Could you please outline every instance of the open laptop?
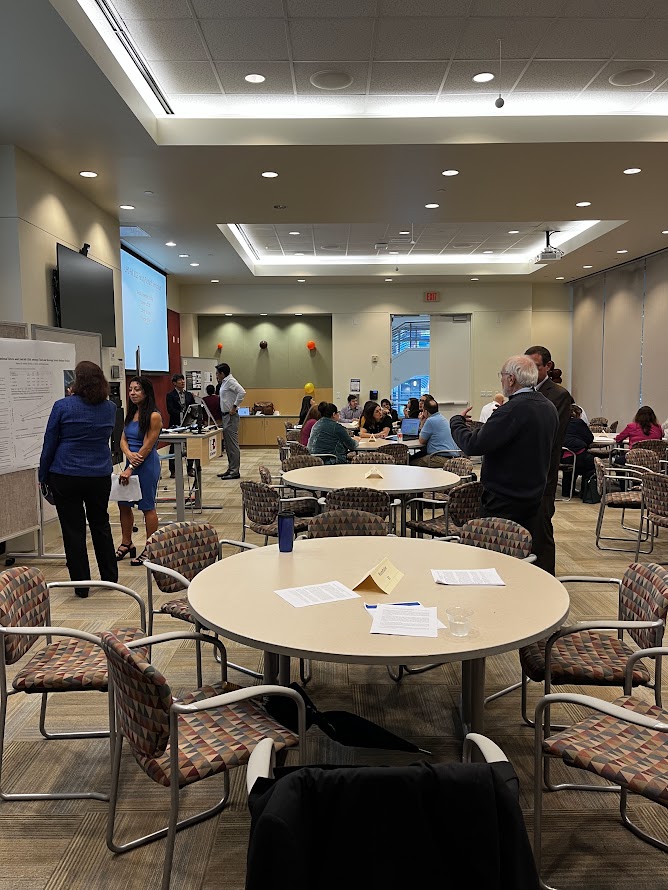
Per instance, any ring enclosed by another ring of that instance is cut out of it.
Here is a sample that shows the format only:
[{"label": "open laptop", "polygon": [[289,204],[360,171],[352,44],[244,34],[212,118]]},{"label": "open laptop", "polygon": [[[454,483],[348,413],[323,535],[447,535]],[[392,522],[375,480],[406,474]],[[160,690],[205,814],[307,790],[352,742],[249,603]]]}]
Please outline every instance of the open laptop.
[{"label": "open laptop", "polygon": [[250,416],[250,408],[248,407],[239,407],[238,409],[238,413],[240,417],[245,417]]},{"label": "open laptop", "polygon": [[420,418],[403,418],[401,422],[401,429],[404,441],[408,440],[417,439],[419,438],[419,430]]}]

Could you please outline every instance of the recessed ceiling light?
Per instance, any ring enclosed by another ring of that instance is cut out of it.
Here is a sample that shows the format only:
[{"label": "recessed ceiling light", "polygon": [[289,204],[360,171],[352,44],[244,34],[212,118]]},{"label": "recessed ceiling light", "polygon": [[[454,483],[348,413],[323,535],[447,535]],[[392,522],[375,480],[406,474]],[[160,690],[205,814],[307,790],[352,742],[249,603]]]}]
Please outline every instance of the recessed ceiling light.
[{"label": "recessed ceiling light", "polygon": [[128,204],[122,204],[124,205],[120,205],[120,209],[127,210],[134,210],[136,206]]},{"label": "recessed ceiling light", "polygon": [[302,252],[295,252],[294,256],[304,256],[304,253]]},{"label": "recessed ceiling light", "polygon": [[393,250],[389,251],[389,254],[394,255],[398,255],[399,253],[400,252],[396,250]]},{"label": "recessed ceiling light", "polygon": [[230,317],[234,314],[233,313],[228,312],[224,313],[226,315],[224,316]]},{"label": "recessed ceiling light", "polygon": [[662,233],[664,235],[668,235],[668,230],[662,230],[661,234]]},{"label": "recessed ceiling light", "polygon": [[298,231],[290,231],[288,234],[292,236],[296,236],[300,235],[300,232]]},{"label": "recessed ceiling light", "polygon": [[628,253],[628,250],[624,249],[620,249],[622,250],[616,250],[617,254],[624,254]]},{"label": "recessed ceiling light", "polygon": [[148,196],[153,196],[154,194],[154,192],[150,190],[146,190],[145,189],[144,194]]},{"label": "recessed ceiling light", "polygon": [[591,206],[591,202],[587,201],[582,201],[580,202],[576,202],[575,206],[578,207],[586,207]]},{"label": "recessed ceiling light", "polygon": [[277,210],[283,210],[287,209],[287,205],[283,204],[277,204],[273,205],[273,208]]},{"label": "recessed ceiling light", "polygon": [[626,69],[612,74],[608,79],[611,84],[618,86],[636,86],[647,82],[654,78],[656,72],[650,68],[634,68],[632,69]]},{"label": "recessed ceiling light", "polygon": [[486,254],[491,254],[494,252],[491,250],[484,250],[483,253]]},{"label": "recessed ceiling light", "polygon": [[399,231],[400,236],[401,235],[409,235],[410,233],[410,231],[406,230],[403,230]]},{"label": "recessed ceiling light", "polygon": [[564,280],[564,276],[559,276],[554,279],[558,281],[560,280]]},{"label": "recessed ceiling light", "polygon": [[[300,283],[305,283],[305,279],[297,279],[297,282]],[[297,313],[300,314],[302,313]]]},{"label": "recessed ceiling light", "polygon": [[594,267],[591,265],[583,265],[583,269],[589,269]]},{"label": "recessed ceiling light", "polygon": [[267,316],[268,313],[264,312],[266,313],[260,313],[260,316]]},{"label": "recessed ceiling light", "polygon": [[440,205],[437,203],[428,203],[424,205],[426,209],[438,209]]},{"label": "recessed ceiling light", "polygon": [[630,167],[625,169],[624,169],[623,173],[628,175],[632,175],[637,174],[641,172],[641,168],[634,167]]},{"label": "recessed ceiling light", "polygon": [[219,283],[219,279],[211,279],[211,283]]},{"label": "recessed ceiling light", "polygon": [[172,247],[176,246],[176,243],[172,241],[169,241],[165,243],[165,246]]},{"label": "recessed ceiling light", "polygon": [[469,280],[473,281],[479,281],[479,278],[478,277],[474,277]]},{"label": "recessed ceiling light", "polygon": [[255,84],[263,83],[266,79],[263,75],[259,74],[254,74],[252,73],[245,76],[244,78],[247,82]]},{"label": "recessed ceiling light", "polygon": [[386,277],[385,282],[391,282],[394,280],[391,278],[387,278]]},{"label": "recessed ceiling light", "polygon": [[294,313],[295,316],[301,316],[304,314],[300,312],[297,313]]},{"label": "recessed ceiling light", "polygon": [[459,171],[455,169],[447,169],[443,171],[442,170],[442,175],[448,177],[455,176],[459,174]]},{"label": "recessed ceiling light", "polygon": [[189,265],[192,267],[198,267],[200,264],[196,262],[194,262]]},{"label": "recessed ceiling light", "polygon": [[79,175],[82,177],[87,178],[95,178],[99,175],[96,172],[92,171],[80,171]]},{"label": "recessed ceiling light", "polygon": [[260,175],[264,178],[274,178],[278,177],[278,173],[274,171],[265,171]]},{"label": "recessed ceiling light", "polygon": [[495,75],[490,72],[482,72],[473,76],[472,80],[477,83],[483,83],[488,82],[494,79]]},{"label": "recessed ceiling light", "polygon": [[346,71],[324,70],[314,73],[310,78],[310,83],[315,87],[322,90],[334,91],[346,88],[352,84],[354,78]]},{"label": "recessed ceiling light", "polygon": [[508,234],[519,234],[519,230],[510,230],[509,229]]},{"label": "recessed ceiling light", "polygon": [[187,254],[181,254],[180,253],[179,258],[189,258],[189,255]]}]

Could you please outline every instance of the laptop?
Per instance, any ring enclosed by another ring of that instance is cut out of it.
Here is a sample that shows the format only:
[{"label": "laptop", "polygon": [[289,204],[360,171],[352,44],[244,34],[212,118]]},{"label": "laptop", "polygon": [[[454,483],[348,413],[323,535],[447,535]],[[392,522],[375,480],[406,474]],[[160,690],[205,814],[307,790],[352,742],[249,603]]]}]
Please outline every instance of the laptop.
[{"label": "laptop", "polygon": [[238,409],[238,413],[240,417],[246,417],[250,416],[250,408],[248,407],[239,407]]},{"label": "laptop", "polygon": [[401,429],[404,440],[416,439],[419,438],[419,430],[420,418],[404,418],[401,422]]}]

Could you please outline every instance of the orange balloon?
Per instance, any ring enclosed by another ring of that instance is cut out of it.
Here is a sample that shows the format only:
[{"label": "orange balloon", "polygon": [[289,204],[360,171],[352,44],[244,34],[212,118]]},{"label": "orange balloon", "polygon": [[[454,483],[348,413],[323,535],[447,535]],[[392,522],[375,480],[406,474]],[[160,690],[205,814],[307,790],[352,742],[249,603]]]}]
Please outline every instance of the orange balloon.
[{"label": "orange balloon", "polygon": [[223,344],[219,342],[217,345],[217,349],[221,350],[223,348]]},{"label": "orange balloon", "polygon": [[309,340],[306,345],[309,350],[313,350],[316,348],[316,344],[313,340]]}]

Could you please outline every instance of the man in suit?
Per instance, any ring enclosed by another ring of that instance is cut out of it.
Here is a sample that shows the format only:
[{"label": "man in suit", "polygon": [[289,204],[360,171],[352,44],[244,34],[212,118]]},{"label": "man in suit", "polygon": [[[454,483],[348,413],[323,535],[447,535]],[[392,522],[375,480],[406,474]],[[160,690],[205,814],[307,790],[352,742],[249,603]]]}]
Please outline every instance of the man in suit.
[{"label": "man in suit", "polygon": [[552,381],[548,375],[554,366],[550,351],[543,346],[531,346],[525,352],[534,362],[538,371],[538,380],[535,389],[547,398],[556,408],[559,419],[559,423],[553,444],[551,461],[545,490],[534,529],[533,550],[537,558],[536,565],[553,575],[555,574],[556,551],[552,521],[555,509],[555,498],[559,465],[561,460],[563,441],[570,417],[573,399],[568,390]]},{"label": "man in suit", "polygon": [[[195,402],[194,396],[185,389],[185,379],[183,374],[173,374],[172,381],[174,388],[166,395],[166,404],[169,417],[169,427],[175,427],[181,426],[187,408]],[[195,476],[194,460],[187,460],[187,471],[189,476]],[[170,459],[169,463],[170,475],[171,479],[175,477],[175,461]],[[174,444],[170,448],[170,453],[174,454]]]}]

